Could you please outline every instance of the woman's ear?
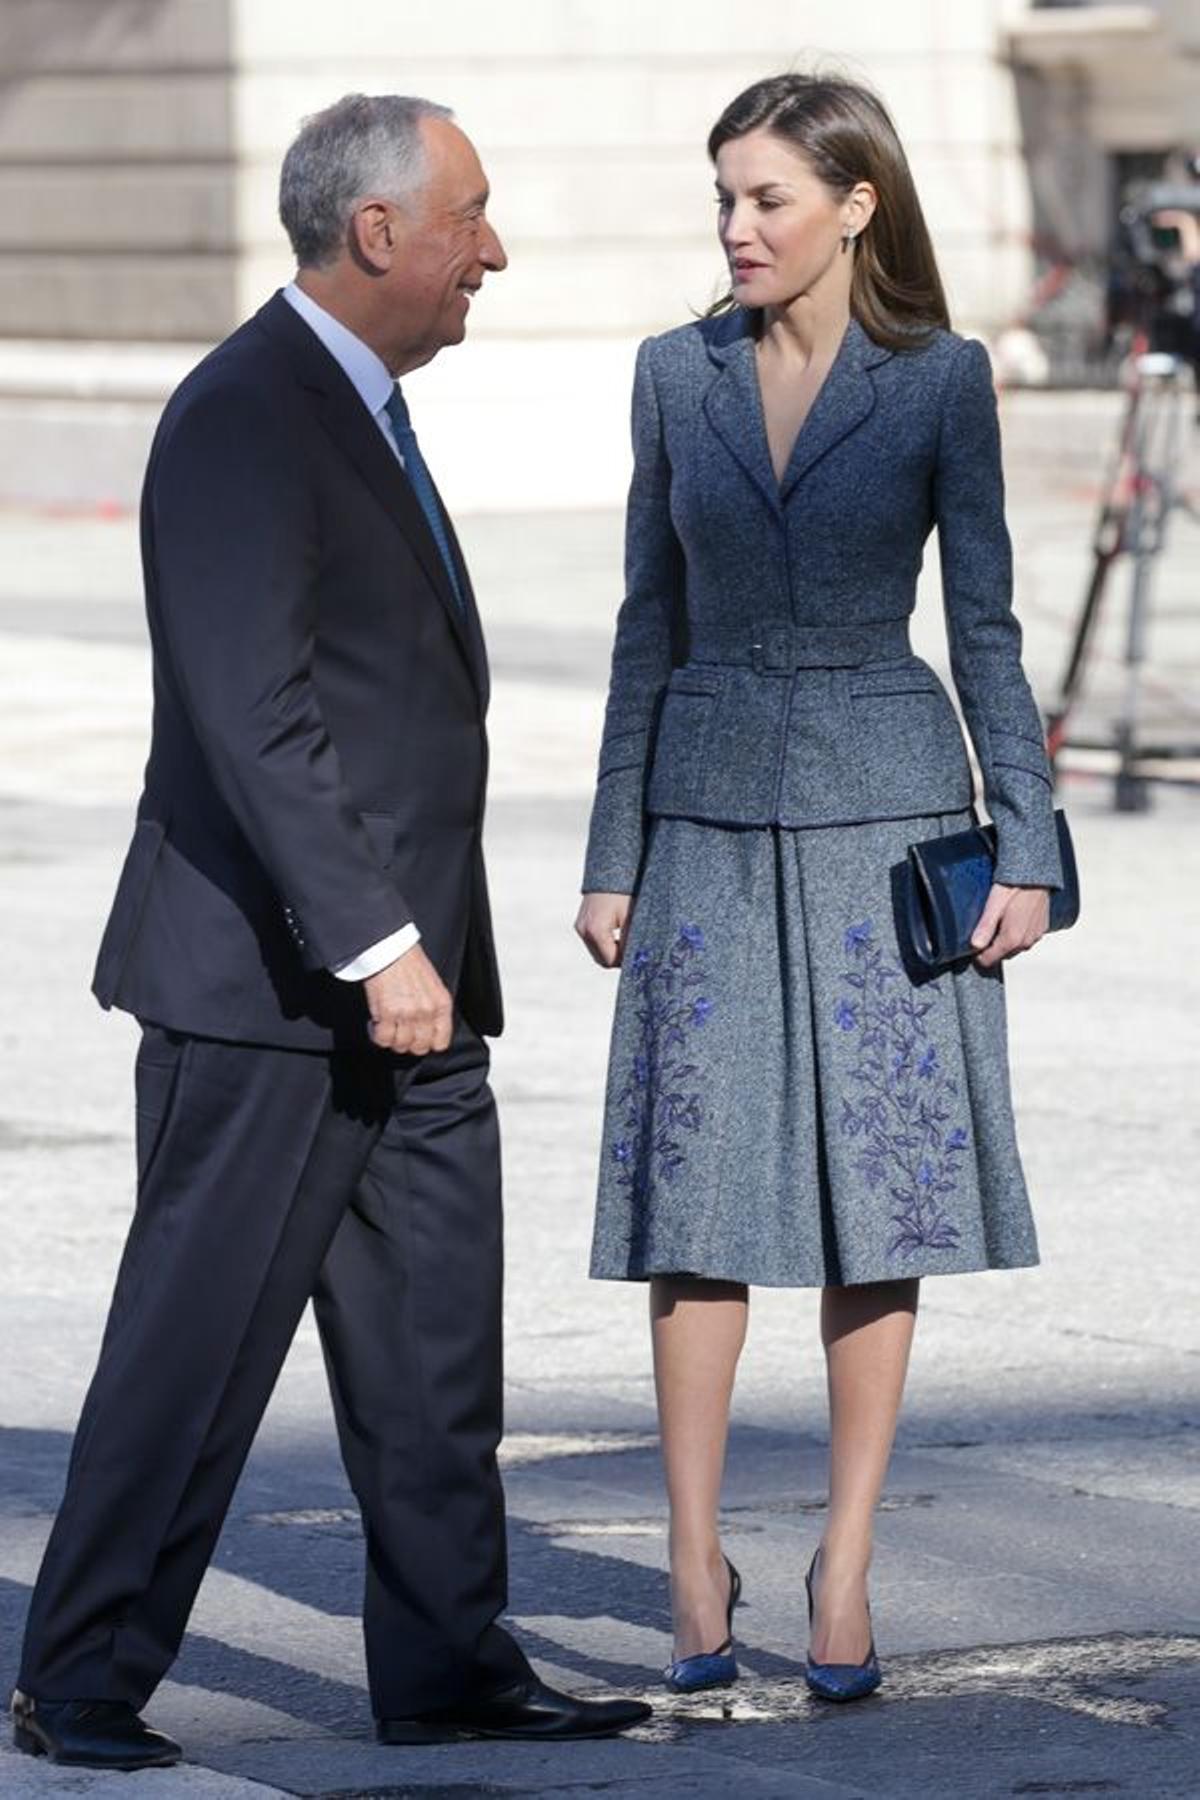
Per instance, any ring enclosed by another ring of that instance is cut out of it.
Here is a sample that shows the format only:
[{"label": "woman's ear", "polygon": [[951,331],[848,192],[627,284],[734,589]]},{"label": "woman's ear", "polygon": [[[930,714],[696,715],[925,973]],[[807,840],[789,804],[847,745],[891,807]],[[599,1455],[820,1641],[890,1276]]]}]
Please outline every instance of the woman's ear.
[{"label": "woman's ear", "polygon": [[859,182],[847,197],[843,210],[843,230],[856,237],[860,235],[872,217],[877,205],[877,192],[869,182]]}]

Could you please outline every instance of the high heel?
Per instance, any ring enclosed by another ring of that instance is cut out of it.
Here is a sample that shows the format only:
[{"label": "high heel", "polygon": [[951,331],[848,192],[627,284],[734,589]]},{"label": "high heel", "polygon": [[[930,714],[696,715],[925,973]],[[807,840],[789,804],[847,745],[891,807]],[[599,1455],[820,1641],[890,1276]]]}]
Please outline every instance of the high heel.
[{"label": "high heel", "polygon": [[699,1653],[672,1661],[664,1671],[664,1682],[668,1689],[677,1693],[692,1693],[714,1688],[731,1686],[738,1678],[738,1670],[733,1648],[733,1613],[741,1598],[742,1586],[740,1575],[728,1557],[723,1558],[731,1580],[727,1610],[727,1637],[714,1652]]},{"label": "high heel", "polygon": [[[872,1634],[867,1657],[859,1664],[817,1663],[809,1654],[806,1659],[805,1679],[810,1690],[819,1697],[833,1702],[847,1702],[863,1698],[875,1691],[881,1685],[882,1675]],[[821,1551],[818,1546],[805,1578],[810,1631],[814,1612],[813,1577]]]}]

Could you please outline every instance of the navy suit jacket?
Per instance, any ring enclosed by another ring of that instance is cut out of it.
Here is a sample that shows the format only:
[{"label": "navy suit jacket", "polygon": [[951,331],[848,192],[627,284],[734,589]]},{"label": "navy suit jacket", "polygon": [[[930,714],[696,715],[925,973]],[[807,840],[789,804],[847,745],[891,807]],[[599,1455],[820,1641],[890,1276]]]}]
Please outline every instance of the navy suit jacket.
[{"label": "navy suit jacket", "polygon": [[278,294],[188,375],[167,406],[152,447],[142,501],[142,549],[155,688],[152,739],[137,822],[97,961],[94,989],[101,1003],[187,1033],[310,1049],[367,1045],[364,991],[327,973],[412,920],[465,1017],[480,1033],[500,1031],[501,1008],[481,847],[486,771],[487,660],[468,578],[447,519],[467,609],[457,603],[431,531],[402,470],[346,375],[303,321]]},{"label": "navy suit jacket", "polygon": [[931,668],[910,652],[907,631],[926,539],[937,525],[953,678],[983,774],[984,796],[998,833],[997,878],[1013,884],[1062,885],[1041,719],[1021,666],[994,391],[984,346],[939,330],[921,347],[895,353],[878,346],[853,319],[779,482],[771,465],[758,386],[750,315],[739,309],[647,340],[639,350],[633,400],[635,466],[628,509],[625,601],[620,611],[584,882],[587,891],[634,891],[648,816],[661,813],[732,825],[833,825],[961,811],[973,800],[971,769],[952,702]]}]

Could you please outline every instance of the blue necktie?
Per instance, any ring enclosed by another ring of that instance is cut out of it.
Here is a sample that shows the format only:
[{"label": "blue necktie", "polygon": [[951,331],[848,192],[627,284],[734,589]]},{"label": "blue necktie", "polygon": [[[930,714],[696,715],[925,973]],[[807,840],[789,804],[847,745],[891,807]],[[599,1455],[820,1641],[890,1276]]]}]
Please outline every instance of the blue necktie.
[{"label": "blue necktie", "polygon": [[453,592],[460,609],[465,613],[466,604],[458,579],[444,523],[430,474],[422,456],[406,403],[399,386],[395,385],[385,405],[395,439],[404,462],[406,474],[439,549]]}]

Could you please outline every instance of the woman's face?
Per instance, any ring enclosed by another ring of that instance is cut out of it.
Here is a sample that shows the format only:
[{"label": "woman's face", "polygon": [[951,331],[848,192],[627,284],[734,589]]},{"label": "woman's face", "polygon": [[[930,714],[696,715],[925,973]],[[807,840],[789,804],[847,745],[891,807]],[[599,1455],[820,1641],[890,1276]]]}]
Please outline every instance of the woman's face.
[{"label": "woman's face", "polygon": [[723,145],[716,159],[719,236],[729,263],[735,301],[746,307],[782,307],[832,281],[849,286],[852,257],[841,252],[844,231],[861,229],[865,189],[856,188],[851,196],[839,199],[816,174],[807,159],[787,142],[767,130],[756,130]]}]

